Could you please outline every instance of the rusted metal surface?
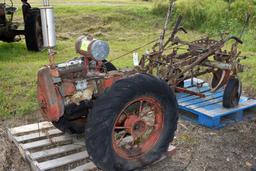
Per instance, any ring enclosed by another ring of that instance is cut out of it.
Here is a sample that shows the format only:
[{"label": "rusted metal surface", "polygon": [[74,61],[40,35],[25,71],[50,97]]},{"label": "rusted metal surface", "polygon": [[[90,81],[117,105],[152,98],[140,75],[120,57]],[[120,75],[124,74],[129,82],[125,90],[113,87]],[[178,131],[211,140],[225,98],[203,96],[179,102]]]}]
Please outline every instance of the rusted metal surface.
[{"label": "rusted metal surface", "polygon": [[38,96],[38,100],[43,116],[48,120],[53,121],[57,121],[64,113],[64,103],[63,98],[58,88],[53,82],[50,72],[50,68],[48,67],[43,67],[38,73]]},{"label": "rusted metal surface", "polygon": [[[177,22],[170,36],[166,38],[164,30],[159,41],[153,46],[152,51],[143,55],[138,66],[130,70],[120,70],[107,72],[102,61],[98,61],[88,56],[83,56],[61,64],[55,65],[51,64],[51,67],[48,67],[47,72],[52,79],[52,81],[48,80],[47,84],[39,83],[39,94],[43,94],[39,97],[39,101],[43,101],[43,97],[48,97],[49,99],[43,107],[47,106],[48,111],[43,110],[48,116],[48,120],[57,120],[63,113],[63,109],[65,105],[74,104],[78,105],[83,101],[91,101],[94,97],[96,98],[102,94],[106,89],[110,87],[118,80],[128,77],[137,73],[148,73],[166,81],[169,86],[175,90],[198,96],[203,98],[205,96],[199,93],[186,90],[183,86],[183,81],[187,79],[210,73],[212,73],[213,76],[211,88],[215,91],[224,86],[228,81],[230,77],[236,77],[238,73],[242,71],[243,67],[240,63],[240,53],[237,48],[238,44],[243,42],[240,39],[234,36],[229,36],[218,40],[214,40],[207,37],[190,42],[181,40],[177,34],[180,31],[187,32],[184,28],[180,26],[182,17],[179,17]],[[225,44],[230,40],[234,40],[234,42],[229,50],[225,49]],[[81,88],[77,88],[82,81],[85,85]],[[57,103],[47,102],[52,99],[56,99]],[[50,90],[46,90],[43,86],[47,86],[51,88]],[[43,77],[41,73],[38,77]],[[47,91],[51,92],[49,96]]]},{"label": "rusted metal surface", "polygon": [[72,80],[63,80],[62,87],[62,91],[64,96],[74,95],[72,94],[74,94],[76,90],[75,85],[74,85]]},{"label": "rusted metal surface", "polygon": [[120,113],[117,118],[114,125],[115,125],[112,132],[112,137],[113,147],[117,154],[126,159],[135,159],[140,157],[148,152],[155,145],[159,138],[163,129],[164,121],[164,109],[162,109],[159,101],[149,96],[143,96],[132,101],[127,104]]},{"label": "rusted metal surface", "polygon": [[[113,85],[117,81],[132,75],[136,73],[136,71],[132,69],[130,70],[114,71],[108,72],[104,69],[104,63],[101,61],[96,61],[93,59],[85,57],[76,58],[67,62],[59,64],[51,64],[42,68],[38,73],[38,100],[43,114],[46,119],[50,121],[58,121],[61,116],[63,116],[66,106],[73,105],[79,107],[81,103],[88,102],[88,103],[93,101],[93,99],[101,95],[105,90]],[[84,111],[88,110],[86,106]]]},{"label": "rusted metal surface", "polygon": [[217,72],[214,72],[213,75],[211,87],[212,88],[212,92],[214,92],[226,84],[231,76],[232,75],[231,70],[217,70]]},{"label": "rusted metal surface", "polygon": [[115,81],[116,82],[118,80],[122,79],[122,76],[118,75],[117,76],[113,76],[109,77],[103,79],[102,82],[101,88],[104,90],[111,87]]},{"label": "rusted metal surface", "polygon": [[[50,99],[43,106],[44,109],[46,105],[49,111],[43,111],[49,115],[53,115],[47,118],[56,120],[61,116],[66,105],[74,104],[79,106],[81,102],[87,101],[91,102],[103,93],[107,89],[111,87],[116,81],[133,75],[137,73],[145,73],[153,75],[163,80],[174,90],[198,96],[204,98],[204,94],[190,91],[184,88],[184,80],[206,74],[212,74],[212,78],[211,87],[212,91],[216,91],[225,85],[231,77],[237,77],[238,73],[243,71],[243,67],[240,63],[240,53],[238,49],[238,45],[243,43],[240,38],[230,35],[223,36],[218,40],[207,37],[191,41],[184,41],[179,36],[179,32],[188,33],[181,25],[183,17],[179,16],[173,30],[167,36],[167,26],[172,14],[172,10],[173,4],[171,3],[169,7],[164,28],[159,38],[147,44],[154,42],[151,52],[146,52],[141,58],[138,66],[130,70],[119,70],[108,72],[104,66],[104,61],[92,57],[91,47],[94,40],[91,35],[80,37],[76,42],[76,51],[82,56],[61,64],[57,64],[51,63],[49,68],[50,78],[47,83],[40,83],[44,76],[39,73],[39,88],[39,101],[46,97]],[[224,45],[231,40],[234,41],[229,49]],[[57,104],[50,102],[51,98],[59,100]],[[82,42],[83,38],[90,42]],[[55,113],[51,110],[58,108]],[[118,59],[130,53],[128,53],[117,58]],[[44,86],[50,87],[49,91]],[[47,91],[51,92],[49,95]]]},{"label": "rusted metal surface", "polygon": [[207,97],[202,93],[195,92],[185,89],[186,88],[177,87],[174,89],[178,92],[182,92],[188,94],[193,95],[203,98]]},{"label": "rusted metal surface", "polygon": [[[180,83],[186,79],[191,78],[209,73],[213,73],[216,78],[214,84],[216,86],[212,86],[212,91],[216,91],[221,87],[226,84],[230,77],[236,77],[238,73],[243,71],[243,67],[240,63],[240,53],[238,50],[238,45],[243,43],[239,38],[231,35],[229,36],[223,37],[219,40],[215,40],[208,37],[193,41],[192,42],[181,40],[177,33],[180,31],[187,33],[187,32],[184,28],[180,26],[182,19],[181,15],[177,21],[171,34],[164,42],[162,42],[165,36],[161,34],[160,41],[153,45],[151,53],[146,53],[142,56],[139,67],[137,67],[139,72],[151,74],[156,76],[168,82],[169,85],[174,89],[192,94],[190,92],[180,88],[176,88]],[[225,45],[230,40],[234,41],[230,49],[225,49]],[[158,46],[160,50],[156,50]],[[164,30],[163,34],[166,32]],[[163,47],[160,45],[163,44]]]}]

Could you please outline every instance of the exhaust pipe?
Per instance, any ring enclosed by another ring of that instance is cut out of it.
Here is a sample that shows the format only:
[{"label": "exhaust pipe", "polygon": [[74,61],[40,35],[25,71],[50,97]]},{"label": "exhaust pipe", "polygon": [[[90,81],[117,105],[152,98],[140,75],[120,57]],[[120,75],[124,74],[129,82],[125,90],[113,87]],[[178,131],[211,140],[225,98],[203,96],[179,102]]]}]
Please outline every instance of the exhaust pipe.
[{"label": "exhaust pipe", "polygon": [[56,40],[55,23],[53,7],[49,5],[49,0],[43,0],[43,2],[44,6],[40,8],[41,20],[42,25],[43,41],[44,47],[50,49],[54,48],[56,45]]}]

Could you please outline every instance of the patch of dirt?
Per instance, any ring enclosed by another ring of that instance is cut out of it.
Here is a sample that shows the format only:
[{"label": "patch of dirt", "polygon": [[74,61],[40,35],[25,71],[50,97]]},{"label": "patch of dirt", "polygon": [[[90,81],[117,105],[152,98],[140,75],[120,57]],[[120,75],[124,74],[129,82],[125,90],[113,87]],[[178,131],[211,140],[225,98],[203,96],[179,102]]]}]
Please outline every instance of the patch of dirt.
[{"label": "patch of dirt", "polygon": [[0,120],[0,138],[1,136],[0,143],[0,171],[27,171],[31,170],[27,162],[23,160],[23,159],[17,148],[14,144],[9,141],[8,136],[5,129],[9,128],[26,124],[33,123],[40,121],[42,121],[42,119],[38,111],[30,115],[27,115],[23,117],[14,117],[7,120]]},{"label": "patch of dirt", "polygon": [[[244,171],[250,171],[252,167],[256,165],[256,119],[252,120],[246,121],[231,125],[219,130],[214,130],[199,126],[190,122],[182,120],[179,121],[178,130],[177,130],[175,139],[173,143],[177,148],[177,152],[172,158],[168,158],[152,166],[148,166],[144,171],[163,171],[161,170],[176,171],[231,171],[235,170]],[[0,170],[9,171],[13,170],[18,171],[30,170],[28,164],[22,158],[14,144],[9,142],[4,128],[42,121],[41,115],[37,112],[22,118],[16,117],[7,120],[0,120],[0,134],[1,138],[0,143]]]},{"label": "patch of dirt", "polygon": [[256,164],[256,120],[246,121],[241,122],[224,128],[219,130],[214,130],[199,126],[188,121],[180,120],[179,123],[178,128],[175,139],[173,144],[177,147],[177,151],[175,156],[166,159],[162,162],[148,168],[144,171],[158,171],[162,170],[175,171],[179,170],[196,171],[232,171],[236,170],[243,171],[250,171]]}]

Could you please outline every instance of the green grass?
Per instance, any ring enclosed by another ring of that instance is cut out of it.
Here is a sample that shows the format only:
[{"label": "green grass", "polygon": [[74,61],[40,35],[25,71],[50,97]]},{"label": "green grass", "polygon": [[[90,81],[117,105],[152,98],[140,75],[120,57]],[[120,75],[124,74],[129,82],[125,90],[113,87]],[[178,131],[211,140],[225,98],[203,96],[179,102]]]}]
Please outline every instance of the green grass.
[{"label": "green grass", "polygon": [[[110,6],[103,6],[99,3],[92,6],[80,5],[71,6],[55,5],[57,36],[57,51],[58,53],[56,57],[57,62],[62,62],[77,56],[74,49],[74,42],[77,37],[82,34],[93,33],[98,38],[109,41],[111,49],[109,60],[113,59],[118,56],[148,42],[158,37],[161,31],[164,21],[164,17],[152,11],[152,3],[138,3],[138,1],[126,0],[118,0],[126,5]],[[0,117],[28,114],[38,109],[36,98],[36,82],[37,72],[40,67],[48,63],[47,51],[36,53],[27,51],[24,41],[9,44],[0,42]],[[249,67],[248,72],[242,74],[241,77],[243,79],[245,86],[256,86],[256,80],[251,78],[256,77],[254,68],[256,65],[255,56],[255,49],[253,43],[256,40],[249,34],[245,35],[245,39],[251,42],[250,46],[245,45],[240,48],[251,57],[243,62]],[[132,66],[132,60],[131,56],[127,56],[112,63],[121,68]],[[183,35],[183,39],[193,39],[201,37],[203,34],[193,30],[189,35]],[[139,52],[140,54],[151,47],[149,46]],[[104,0],[104,2],[114,2],[109,0]],[[33,3],[39,3],[42,1],[33,1]],[[61,1],[53,1],[58,4]],[[84,3],[89,1],[83,0]],[[100,2],[96,0],[92,2]],[[64,2],[70,2],[67,0]],[[203,31],[199,28],[198,30]]]},{"label": "green grass", "polygon": [[[140,0],[71,0],[73,1],[69,0],[49,0],[49,1],[51,4],[55,4],[59,5],[67,3],[116,3],[114,4],[119,3],[135,3],[139,1]],[[34,4],[42,4],[43,1],[39,0],[29,0],[28,2],[33,5]],[[14,4],[21,4],[20,0],[13,0]],[[8,0],[5,1],[8,2]],[[144,3],[146,3],[145,1]]]}]

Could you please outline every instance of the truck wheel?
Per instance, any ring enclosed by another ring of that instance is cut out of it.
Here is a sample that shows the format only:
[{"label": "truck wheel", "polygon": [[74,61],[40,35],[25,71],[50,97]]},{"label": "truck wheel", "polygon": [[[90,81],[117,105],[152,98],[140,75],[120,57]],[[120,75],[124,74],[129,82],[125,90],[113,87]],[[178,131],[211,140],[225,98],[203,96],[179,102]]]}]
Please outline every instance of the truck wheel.
[{"label": "truck wheel", "polygon": [[229,108],[236,107],[239,103],[240,98],[242,91],[242,84],[240,80],[236,78],[231,78],[228,82],[225,88],[223,98],[223,105],[224,107]]},{"label": "truck wheel", "polygon": [[[87,106],[91,106],[90,104],[82,102],[79,107],[75,104],[72,104],[68,106],[65,106],[64,113],[64,115],[56,122],[52,122],[54,126],[63,132],[69,133],[72,134],[79,134],[84,133],[85,129],[85,124],[87,115],[89,111],[89,107]],[[108,71],[116,70],[116,68],[111,62],[107,62],[107,60],[102,61],[104,62],[105,67],[107,70]]]},{"label": "truck wheel", "polygon": [[178,117],[177,112],[177,102],[174,93],[165,82],[152,76],[144,74],[138,74],[138,75],[118,81],[100,97],[96,101],[90,113],[89,113],[85,131],[86,146],[87,150],[93,161],[100,169],[109,171],[130,170],[141,168],[157,160],[167,151],[169,144],[173,139],[177,124]]},{"label": "truck wheel", "polygon": [[39,51],[43,49],[43,41],[42,28],[41,23],[40,10],[35,8],[36,9],[32,9],[30,13],[26,18],[25,23],[25,37],[27,49],[31,51]]}]

